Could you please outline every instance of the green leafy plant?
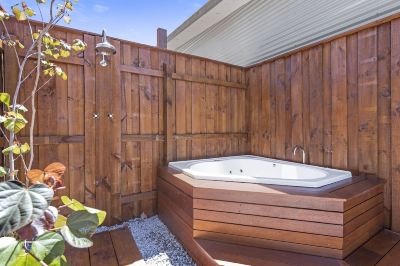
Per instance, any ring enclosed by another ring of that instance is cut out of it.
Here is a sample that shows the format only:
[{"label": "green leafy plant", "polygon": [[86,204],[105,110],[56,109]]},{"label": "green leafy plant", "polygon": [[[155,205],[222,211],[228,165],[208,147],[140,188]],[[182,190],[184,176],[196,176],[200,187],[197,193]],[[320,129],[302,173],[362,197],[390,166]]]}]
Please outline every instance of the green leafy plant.
[{"label": "green leafy plant", "polygon": [[[34,31],[30,19],[36,15],[36,11],[23,2],[13,5],[10,9],[16,23],[26,23],[29,27],[31,39],[29,44],[24,44],[15,36],[10,35],[5,21],[11,18],[6,9],[0,6],[0,22],[3,27],[3,33],[0,37],[0,46],[14,50],[18,67],[18,72],[15,92],[12,96],[4,92],[0,93],[0,101],[3,105],[3,111],[0,116],[0,132],[8,145],[1,151],[7,159],[6,164],[0,167],[0,175],[4,180],[0,185],[0,265],[67,265],[67,259],[64,255],[65,243],[77,248],[87,248],[93,244],[90,238],[95,232],[98,226],[104,222],[106,212],[88,207],[77,201],[66,196],[61,197],[62,205],[57,207],[51,206],[54,197],[55,191],[63,189],[63,178],[66,168],[63,164],[58,162],[52,163],[43,169],[32,169],[34,154],[33,137],[36,113],[35,104],[35,94],[52,79],[58,76],[63,80],[67,80],[67,74],[54,61],[85,51],[86,45],[81,39],[74,40],[70,43],[51,35],[51,31],[60,20],[70,24],[71,19],[70,14],[73,9],[73,3],[69,0],[49,0],[48,7],[49,13],[49,21],[44,22],[42,17],[42,27]],[[31,114],[29,124],[24,115],[29,109],[24,105],[26,101],[18,103],[21,88],[30,89],[30,104]],[[18,133],[29,125],[29,143],[19,141]],[[42,15],[42,6],[46,5],[46,0],[36,0],[38,13]],[[35,75],[35,79],[33,84],[22,86],[30,75]],[[33,69],[26,69],[28,60],[35,61]],[[16,169],[15,164],[18,160],[22,163],[20,169]],[[47,79],[40,82],[41,75]]]}]

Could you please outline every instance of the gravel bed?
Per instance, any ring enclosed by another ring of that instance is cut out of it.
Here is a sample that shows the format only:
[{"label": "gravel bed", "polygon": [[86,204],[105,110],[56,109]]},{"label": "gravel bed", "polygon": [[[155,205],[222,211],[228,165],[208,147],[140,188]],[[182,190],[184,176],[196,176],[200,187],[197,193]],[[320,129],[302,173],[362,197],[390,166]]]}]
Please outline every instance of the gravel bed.
[{"label": "gravel bed", "polygon": [[121,224],[108,227],[104,226],[98,228],[97,232],[109,231],[128,226],[143,257],[147,265],[151,265],[162,266],[166,265],[187,266],[196,265],[181,245],[156,215],[152,217],[143,219],[139,218],[130,220]]}]

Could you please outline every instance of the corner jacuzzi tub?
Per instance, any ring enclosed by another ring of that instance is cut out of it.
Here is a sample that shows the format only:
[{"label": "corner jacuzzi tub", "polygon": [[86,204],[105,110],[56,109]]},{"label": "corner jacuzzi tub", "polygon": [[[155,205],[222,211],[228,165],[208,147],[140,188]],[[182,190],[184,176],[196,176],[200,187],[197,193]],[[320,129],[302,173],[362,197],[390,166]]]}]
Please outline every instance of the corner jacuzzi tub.
[{"label": "corner jacuzzi tub", "polygon": [[198,179],[221,181],[267,184],[293,186],[302,187],[320,187],[340,181],[352,177],[351,173],[347,171],[320,167],[285,161],[255,156],[246,155],[244,156],[236,156],[197,160],[170,162],[168,166],[193,178]]}]

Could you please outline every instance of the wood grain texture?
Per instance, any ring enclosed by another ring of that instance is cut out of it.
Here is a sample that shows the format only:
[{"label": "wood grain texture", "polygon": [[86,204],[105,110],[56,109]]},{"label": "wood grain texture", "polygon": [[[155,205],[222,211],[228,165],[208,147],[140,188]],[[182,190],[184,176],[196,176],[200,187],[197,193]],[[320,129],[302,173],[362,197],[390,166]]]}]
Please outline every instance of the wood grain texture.
[{"label": "wood grain texture", "polygon": [[[100,70],[94,48],[96,36],[86,32],[57,27],[53,34],[67,41],[82,37],[88,44],[88,48],[83,55],[65,60],[55,60],[70,75],[67,83],[58,78],[51,81],[42,89],[37,100],[38,122],[35,129],[36,151],[35,167],[43,167],[52,161],[59,161],[69,165],[65,178],[66,189],[61,194],[68,194],[88,204],[109,210],[108,223],[140,215],[143,211],[153,215],[156,201],[137,197],[131,202],[120,203],[120,197],[155,191],[157,168],[165,159],[163,150],[165,130],[163,67],[165,63],[171,76],[171,98],[172,119],[167,124],[173,128],[173,139],[170,143],[171,158],[180,160],[249,153],[297,161],[291,154],[292,146],[300,142],[306,149],[308,163],[330,167],[349,169],[355,174],[369,173],[385,179],[385,225],[399,231],[400,164],[398,127],[399,97],[396,89],[399,85],[399,20],[394,17],[342,36],[247,69],[215,61],[121,40],[111,39],[118,49],[116,57],[111,57],[109,67]],[[12,92],[15,81],[16,62],[11,59],[12,52],[5,50],[5,81],[7,90]],[[28,43],[28,25],[15,25],[9,20],[11,34]],[[25,85],[21,100],[29,96],[29,86]],[[111,111],[114,116],[114,123],[106,115]],[[93,113],[100,113],[99,119],[93,119]],[[33,59],[27,66],[33,67]],[[111,169],[105,169],[110,161]],[[28,84],[34,77],[28,77]],[[24,130],[21,137],[27,137]]]},{"label": "wood grain texture", "polygon": [[159,212],[162,218],[170,228],[177,219],[188,228],[179,233],[196,238],[268,249],[274,249],[327,257],[338,259],[343,259],[383,228],[383,200],[383,182],[378,179],[361,177],[355,178],[320,188],[302,188],[268,185],[250,184],[194,179],[167,167],[162,167],[158,178],[159,200]]},{"label": "wood grain texture", "polygon": [[118,261],[114,250],[112,240],[110,235],[107,231],[103,233],[95,234],[93,237],[93,241],[97,243],[97,245],[93,245],[93,246],[89,248],[90,260],[91,264],[94,265],[107,266],[111,266],[118,265]]},{"label": "wood grain texture", "polygon": [[392,210],[392,229],[399,232],[400,230],[400,149],[399,151],[400,143],[400,90],[398,89],[400,86],[400,36],[396,33],[400,31],[400,20],[396,20],[391,22],[391,86],[392,90],[391,97],[391,136],[392,134],[391,153],[392,159],[391,164],[392,174],[391,178],[392,184],[391,194]]},{"label": "wood grain texture", "polygon": [[[375,175],[386,180],[384,196],[385,200],[385,225],[399,231],[399,182],[400,176],[398,138],[399,96],[396,88],[400,87],[399,74],[399,18],[392,18],[391,21],[356,30],[351,33],[256,65],[248,69],[249,82],[247,102],[251,120],[249,124],[249,138],[251,153],[264,155],[268,157],[299,161],[300,157],[293,158],[288,152],[294,145],[299,144],[305,148],[307,163],[314,165],[350,170],[354,175],[367,174]],[[252,81],[252,72],[264,68],[263,80],[261,84]],[[291,95],[285,95],[285,81],[290,77]],[[301,56],[301,77],[299,77],[298,60]],[[260,98],[266,104],[259,108],[257,102]],[[292,123],[290,128],[286,123],[287,117],[291,117]],[[291,61],[290,69],[286,64],[287,59]],[[287,139],[291,135],[291,144]],[[264,98],[269,93],[269,99]],[[269,136],[265,141],[264,135]]]},{"label": "wood grain texture", "polygon": [[120,266],[131,265],[140,266],[145,264],[141,254],[131,234],[130,230],[126,227],[112,231],[95,234],[92,238],[93,242],[93,247],[80,249],[66,245],[64,253],[70,266],[86,266],[109,265],[116,265]]},{"label": "wood grain texture", "polygon": [[[34,137],[36,153],[35,166],[43,168],[53,161],[59,161],[69,166],[64,176],[66,188],[59,195],[66,194],[90,206],[106,210],[108,224],[139,216],[142,212],[152,216],[156,211],[156,197],[144,197],[145,193],[156,192],[157,167],[169,161],[246,153],[247,145],[246,89],[245,69],[207,59],[176,53],[163,49],[110,38],[117,51],[116,55],[109,58],[108,67],[99,66],[100,57],[96,56],[95,45],[99,40],[99,36],[70,29],[56,27],[54,35],[69,42],[77,38],[83,39],[88,45],[85,52],[66,60],[55,60],[69,76],[66,82],[59,78],[53,79],[41,89],[37,98],[38,119]],[[16,63],[12,49],[5,49],[5,83],[10,93],[15,86],[16,78]],[[28,25],[16,24],[10,19],[10,33],[16,36],[26,44],[30,41]],[[25,100],[30,94],[30,87],[25,85],[20,98]],[[27,131],[23,129],[20,141],[26,141]],[[34,68],[34,59],[28,62],[28,69]],[[31,74],[25,84],[32,84],[34,78]],[[164,81],[164,64],[169,81]],[[166,157],[165,146],[169,151]]]}]

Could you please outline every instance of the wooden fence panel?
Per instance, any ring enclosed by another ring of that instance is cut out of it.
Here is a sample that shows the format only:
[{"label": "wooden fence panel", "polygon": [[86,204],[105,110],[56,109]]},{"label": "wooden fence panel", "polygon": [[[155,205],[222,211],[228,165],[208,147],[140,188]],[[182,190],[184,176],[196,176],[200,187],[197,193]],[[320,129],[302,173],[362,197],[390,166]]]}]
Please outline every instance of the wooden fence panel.
[{"label": "wooden fence panel", "polygon": [[[244,69],[202,58],[179,54],[154,47],[111,39],[117,51],[117,55],[110,58],[110,64],[106,67],[101,67],[94,48],[96,43],[100,41],[100,36],[75,30],[57,27],[54,31],[55,36],[68,41],[81,37],[88,45],[87,51],[77,57],[57,61],[68,75],[67,82],[57,78],[48,81],[44,77],[40,84],[45,84],[36,97],[36,105],[38,112],[35,134],[36,149],[35,167],[43,168],[52,161],[59,161],[69,166],[65,176],[66,189],[58,195],[68,195],[90,206],[106,210],[108,214],[106,222],[110,224],[142,214],[151,215],[156,212],[156,187],[157,167],[169,160],[180,160],[247,153],[247,133],[245,108],[246,90]],[[15,88],[16,72],[16,62],[12,60],[15,51],[4,50],[5,62],[6,89]],[[10,33],[25,41],[30,42],[27,25],[17,24],[10,21]],[[33,75],[22,89],[21,100],[29,99]],[[165,72],[169,76],[168,92],[164,80]],[[21,139],[27,139],[28,133],[26,128],[21,135]],[[32,69],[35,63],[31,60],[27,69]],[[168,148],[170,155],[166,156],[163,146]],[[170,139],[165,145],[167,134]]]},{"label": "wooden fence panel", "polygon": [[[270,156],[274,158],[284,158],[288,160],[299,160],[284,154],[285,145],[288,145],[287,136],[291,134],[291,145],[300,144],[304,146],[309,163],[324,166],[351,170],[355,174],[374,174],[386,180],[385,191],[385,221],[387,227],[400,231],[400,207],[399,134],[399,98],[400,82],[399,60],[400,42],[399,38],[400,26],[399,19],[340,37],[301,51],[259,64],[248,69],[249,81],[249,111],[252,119],[249,130],[251,153],[257,154],[264,143],[261,142],[266,131],[271,133]],[[269,76],[264,69],[263,79],[269,79],[271,86],[266,86],[266,80],[259,84],[254,81],[254,73],[260,68],[266,69],[271,67]],[[259,107],[256,101],[264,98],[268,92],[270,96],[270,107]],[[290,78],[291,94],[285,94],[285,79],[288,75]],[[276,109],[275,120],[269,119],[266,128],[264,120],[272,111]],[[302,57],[302,77],[298,77],[298,57]],[[285,119],[291,115],[292,127],[284,127]],[[291,68],[285,67],[286,58],[291,58]],[[291,109],[285,107],[291,102]],[[261,152],[266,156],[269,152]],[[261,124],[263,128],[258,128]]]},{"label": "wooden fence panel", "polygon": [[[400,231],[400,194],[399,117],[399,42],[400,21],[396,20],[353,33],[248,69],[126,41],[112,40],[117,49],[117,55],[111,58],[111,64],[105,68],[100,67],[94,48],[100,36],[71,29],[56,28],[54,34],[68,41],[82,37],[89,45],[83,55],[64,60],[57,60],[70,77],[66,83],[57,77],[44,85],[36,99],[38,114],[35,130],[36,151],[35,167],[43,167],[53,161],[60,161],[69,166],[65,177],[66,189],[60,193],[72,196],[90,205],[104,209],[109,213],[107,222],[111,223],[137,216],[144,212],[148,215],[155,213],[157,166],[169,161],[249,153],[290,160],[300,160],[292,156],[292,146],[301,143],[306,149],[308,163],[332,167],[349,169],[354,173],[376,174],[387,181],[385,188],[386,225]],[[6,90],[11,92],[15,86],[16,62],[12,60],[13,50],[4,49]],[[10,32],[26,43],[30,42],[27,25],[10,22]],[[32,77],[28,77],[28,81],[21,94],[21,101],[29,100]],[[22,130],[21,140],[26,140],[28,130]],[[169,77],[169,90],[166,89],[165,77]],[[32,69],[34,62],[30,61],[27,68]]]}]

